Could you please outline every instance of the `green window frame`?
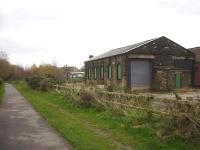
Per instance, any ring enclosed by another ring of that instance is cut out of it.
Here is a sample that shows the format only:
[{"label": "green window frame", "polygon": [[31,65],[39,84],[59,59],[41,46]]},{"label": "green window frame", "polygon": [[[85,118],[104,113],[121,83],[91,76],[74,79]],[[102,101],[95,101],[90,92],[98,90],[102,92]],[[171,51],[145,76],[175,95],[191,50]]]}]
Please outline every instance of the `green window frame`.
[{"label": "green window frame", "polygon": [[92,68],[90,68],[90,78],[91,80],[93,76],[92,72]]},{"label": "green window frame", "polygon": [[104,67],[105,66],[101,65],[100,70],[100,79],[103,80],[104,78]]},{"label": "green window frame", "polygon": [[177,72],[179,73],[175,73],[175,84],[176,88],[181,88],[181,73]]},{"label": "green window frame", "polygon": [[117,65],[117,79],[120,80],[122,79],[122,66],[119,62]]},{"label": "green window frame", "polygon": [[91,80],[93,75],[92,73],[92,69],[90,68],[88,68],[88,79]]},{"label": "green window frame", "polygon": [[93,71],[94,75],[94,80],[98,79],[97,78],[97,67],[94,67],[94,73]]},{"label": "green window frame", "polygon": [[108,79],[111,79],[112,77],[112,67],[110,63],[108,66]]}]

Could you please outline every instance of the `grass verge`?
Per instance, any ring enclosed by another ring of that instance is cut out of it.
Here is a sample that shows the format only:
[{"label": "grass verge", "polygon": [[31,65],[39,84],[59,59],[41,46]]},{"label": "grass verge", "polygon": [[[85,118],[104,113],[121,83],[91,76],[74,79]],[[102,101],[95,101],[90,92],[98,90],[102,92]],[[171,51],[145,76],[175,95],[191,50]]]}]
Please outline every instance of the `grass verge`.
[{"label": "grass verge", "polygon": [[4,92],[4,85],[3,85],[1,86],[0,87],[0,102],[1,104],[2,100]]},{"label": "grass verge", "polygon": [[[75,149],[80,150],[99,150],[112,149],[116,150],[123,149],[146,150],[193,150],[198,149],[189,144],[184,143],[184,141],[179,138],[175,138],[168,140],[161,140],[156,137],[156,130],[152,127],[147,118],[147,114],[143,112],[131,111],[129,115],[125,117],[110,112],[112,111],[99,111],[95,109],[89,108],[85,109],[74,106],[70,101],[63,97],[51,92],[43,92],[35,91],[31,89],[24,84],[18,83],[14,83],[14,85],[18,90],[49,123],[65,138],[73,145]],[[163,120],[159,118],[155,118],[154,122],[158,123]]]}]

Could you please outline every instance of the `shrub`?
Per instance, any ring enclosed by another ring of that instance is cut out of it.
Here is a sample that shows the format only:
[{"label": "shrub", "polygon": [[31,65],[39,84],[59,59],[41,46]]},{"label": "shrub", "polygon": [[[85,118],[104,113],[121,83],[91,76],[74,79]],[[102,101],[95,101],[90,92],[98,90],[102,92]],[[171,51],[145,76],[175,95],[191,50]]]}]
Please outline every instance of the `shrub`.
[{"label": "shrub", "polygon": [[42,76],[38,75],[34,75],[30,77],[26,80],[29,82],[27,82],[29,86],[33,89],[39,89],[40,85],[40,83],[39,85],[40,81],[41,81],[45,78]]},{"label": "shrub", "polygon": [[26,79],[27,82],[29,86],[33,89],[39,90],[46,91],[52,88],[54,84],[56,84],[57,83],[55,79],[52,77],[45,76],[41,75],[34,75]]},{"label": "shrub", "polygon": [[84,78],[76,77],[77,78],[72,78],[67,80],[68,83],[80,83],[84,81]]},{"label": "shrub", "polygon": [[39,90],[45,91],[49,91],[48,90],[53,88],[53,84],[54,86],[56,84],[56,80],[52,78],[46,78],[42,79],[39,83]]}]

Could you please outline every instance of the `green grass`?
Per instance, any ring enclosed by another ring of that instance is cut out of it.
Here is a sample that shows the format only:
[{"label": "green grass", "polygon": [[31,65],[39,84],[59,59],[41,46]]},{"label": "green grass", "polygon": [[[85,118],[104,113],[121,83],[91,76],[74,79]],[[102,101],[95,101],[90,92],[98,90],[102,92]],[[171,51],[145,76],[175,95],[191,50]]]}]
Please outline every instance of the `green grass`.
[{"label": "green grass", "polygon": [[[88,108],[80,108],[75,106],[69,101],[67,99],[52,92],[41,92],[32,90],[24,84],[14,83],[14,85],[22,94],[45,119],[65,138],[73,145],[75,149],[80,150],[103,150],[112,149],[116,150],[121,149],[150,150],[193,150],[197,149],[192,146],[192,145],[184,143],[180,138],[174,138],[166,141],[158,139],[155,134],[155,130],[150,124],[147,120],[147,114],[145,113],[135,111],[131,111],[127,117],[116,115],[110,111],[97,111],[96,109]],[[152,121],[159,123],[160,118],[156,118]]]},{"label": "green grass", "polygon": [[3,97],[4,91],[4,86],[2,86],[4,85],[0,86],[0,104],[1,102]]}]

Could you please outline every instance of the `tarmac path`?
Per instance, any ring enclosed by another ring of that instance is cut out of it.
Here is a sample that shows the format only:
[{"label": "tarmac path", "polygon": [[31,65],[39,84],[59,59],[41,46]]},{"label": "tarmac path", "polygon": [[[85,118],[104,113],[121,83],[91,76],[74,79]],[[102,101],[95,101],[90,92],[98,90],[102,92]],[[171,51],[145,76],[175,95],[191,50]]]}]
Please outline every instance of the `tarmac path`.
[{"label": "tarmac path", "polygon": [[5,84],[5,93],[3,101],[0,107],[0,150],[72,150],[72,146],[64,139],[52,128],[48,124],[32,107],[16,89],[10,84]]}]

